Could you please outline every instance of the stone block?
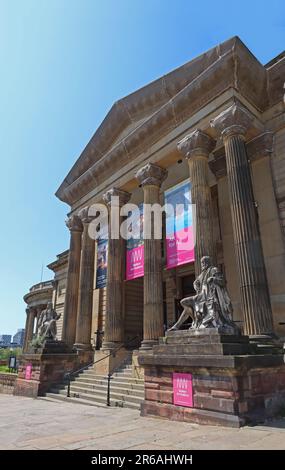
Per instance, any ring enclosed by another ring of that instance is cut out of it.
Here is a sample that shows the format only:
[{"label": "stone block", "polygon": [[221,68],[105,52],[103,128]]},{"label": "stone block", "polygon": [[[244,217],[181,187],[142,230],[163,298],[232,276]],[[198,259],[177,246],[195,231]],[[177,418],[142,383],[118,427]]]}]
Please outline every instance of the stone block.
[{"label": "stone block", "polygon": [[212,390],[211,393],[212,396],[218,398],[236,398],[237,396],[237,395],[234,391],[216,390]]},{"label": "stone block", "polygon": [[163,403],[173,403],[173,392],[171,391],[159,390],[149,389],[145,389],[145,398],[146,400],[155,401]]},{"label": "stone block", "polygon": [[[216,331],[204,330],[198,334],[186,330],[177,332],[169,332],[164,341],[153,347],[152,353],[139,355],[139,364],[145,368],[145,379],[146,383],[145,400],[142,405],[142,415],[151,415],[180,420],[211,424],[220,424],[228,426],[241,426],[247,423],[255,423],[260,422],[268,416],[273,416],[280,412],[285,406],[285,368],[283,354],[253,353],[257,343],[250,344],[248,337],[234,337],[230,335],[223,335]],[[192,375],[193,397],[193,408],[173,405],[173,385],[172,377],[174,372],[179,373],[188,373]]]},{"label": "stone block", "polygon": [[160,388],[160,384],[151,382],[145,382],[145,384],[144,384],[146,389],[158,389]]},{"label": "stone block", "polygon": [[235,414],[238,408],[237,405],[237,401],[234,399],[227,399],[206,395],[195,393],[194,396],[194,408],[200,408],[208,410],[217,411],[222,411],[228,413]]}]

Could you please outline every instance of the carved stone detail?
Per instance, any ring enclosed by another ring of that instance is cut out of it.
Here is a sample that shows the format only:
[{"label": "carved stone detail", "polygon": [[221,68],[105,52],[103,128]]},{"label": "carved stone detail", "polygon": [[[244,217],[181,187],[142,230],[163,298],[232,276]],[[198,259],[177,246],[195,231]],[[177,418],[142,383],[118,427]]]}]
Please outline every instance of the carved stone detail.
[{"label": "carved stone detail", "polygon": [[252,161],[256,160],[263,157],[269,156],[273,151],[273,140],[274,136],[273,132],[267,131],[248,142],[246,146],[249,159]]},{"label": "carved stone detail", "polygon": [[187,158],[191,158],[193,155],[204,156],[208,158],[209,154],[212,152],[215,147],[215,140],[213,139],[205,133],[198,129],[197,129],[182,139],[177,145],[178,150]]},{"label": "carved stone detail", "polygon": [[143,187],[147,185],[156,186],[160,187],[162,183],[166,178],[168,173],[167,170],[159,166],[152,163],[148,163],[140,169],[135,175],[137,179],[141,185]]},{"label": "carved stone detail", "polygon": [[238,103],[231,104],[231,106],[221,113],[215,118],[210,121],[211,127],[216,129],[216,130],[222,137],[224,141],[228,138],[234,135],[245,136],[248,129],[252,126],[253,122],[253,117],[250,112]]},{"label": "carved stone detail", "polygon": [[77,215],[72,215],[66,219],[65,223],[69,230],[75,232],[75,231],[80,232],[82,232],[83,228],[81,220]]},{"label": "carved stone detail", "polygon": [[90,216],[89,213],[89,206],[87,206],[83,208],[78,212],[78,216],[81,220],[83,224],[89,224],[94,218],[94,216]]},{"label": "carved stone detail", "polygon": [[110,206],[111,202],[113,197],[118,197],[119,199],[119,205],[120,207],[127,203],[129,200],[131,196],[132,195],[128,192],[116,188],[112,188],[105,193],[104,192],[103,199],[104,201],[107,206]]}]

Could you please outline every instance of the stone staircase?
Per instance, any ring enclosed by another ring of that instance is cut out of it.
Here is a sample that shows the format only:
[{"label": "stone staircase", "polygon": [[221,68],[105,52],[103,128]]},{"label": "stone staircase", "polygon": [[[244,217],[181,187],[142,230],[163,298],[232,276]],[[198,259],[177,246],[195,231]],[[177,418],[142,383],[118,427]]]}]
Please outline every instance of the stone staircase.
[{"label": "stone staircase", "polygon": [[[63,383],[53,387],[45,396],[45,399],[54,400],[61,400],[75,403],[79,403],[93,406],[106,407],[107,395],[107,376],[96,374],[93,368],[91,367],[86,369],[73,378],[70,385],[70,397],[67,397],[67,383]],[[144,383],[143,379],[139,379],[132,377],[132,370],[130,360],[119,368],[112,376],[110,388],[110,400],[111,406],[115,406],[126,407],[136,409],[140,409],[140,404],[144,398]]]}]

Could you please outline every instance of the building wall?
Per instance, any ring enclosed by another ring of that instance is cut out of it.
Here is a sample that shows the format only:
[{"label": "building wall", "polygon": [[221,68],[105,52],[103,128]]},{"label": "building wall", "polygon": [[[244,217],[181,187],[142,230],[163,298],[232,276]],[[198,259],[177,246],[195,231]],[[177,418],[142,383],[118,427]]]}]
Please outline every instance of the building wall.
[{"label": "building wall", "polygon": [[274,151],[271,158],[271,164],[277,201],[279,212],[280,221],[282,228],[283,232],[283,236],[285,236],[285,127],[276,132],[275,137],[274,147]]}]

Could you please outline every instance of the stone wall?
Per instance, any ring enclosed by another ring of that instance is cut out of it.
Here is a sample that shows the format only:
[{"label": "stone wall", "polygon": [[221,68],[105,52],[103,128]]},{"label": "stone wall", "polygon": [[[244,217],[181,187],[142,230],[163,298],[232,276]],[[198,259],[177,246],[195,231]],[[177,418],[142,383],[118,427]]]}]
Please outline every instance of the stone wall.
[{"label": "stone wall", "polygon": [[[90,358],[84,357],[84,351],[81,358],[76,353],[62,354],[24,354],[20,359],[17,381],[15,382],[14,394],[24,396],[35,397],[44,395],[52,385],[62,382],[64,378],[65,373],[76,370],[91,362]],[[29,364],[31,367],[31,374],[29,378],[26,378],[26,369]]]},{"label": "stone wall", "polygon": [[17,374],[11,373],[6,373],[0,372],[0,393],[11,394],[13,394],[14,388],[15,383],[17,378]]},{"label": "stone wall", "polygon": [[[269,417],[285,414],[285,366],[257,367],[246,369],[245,363],[239,367],[230,368],[220,367],[185,367],[145,366],[145,400],[142,404],[142,416],[151,415],[176,420],[195,422],[203,424],[219,424],[225,426],[241,426],[247,423],[255,423],[260,422]],[[172,378],[173,372],[193,373],[193,408],[173,405],[173,382]]]}]

